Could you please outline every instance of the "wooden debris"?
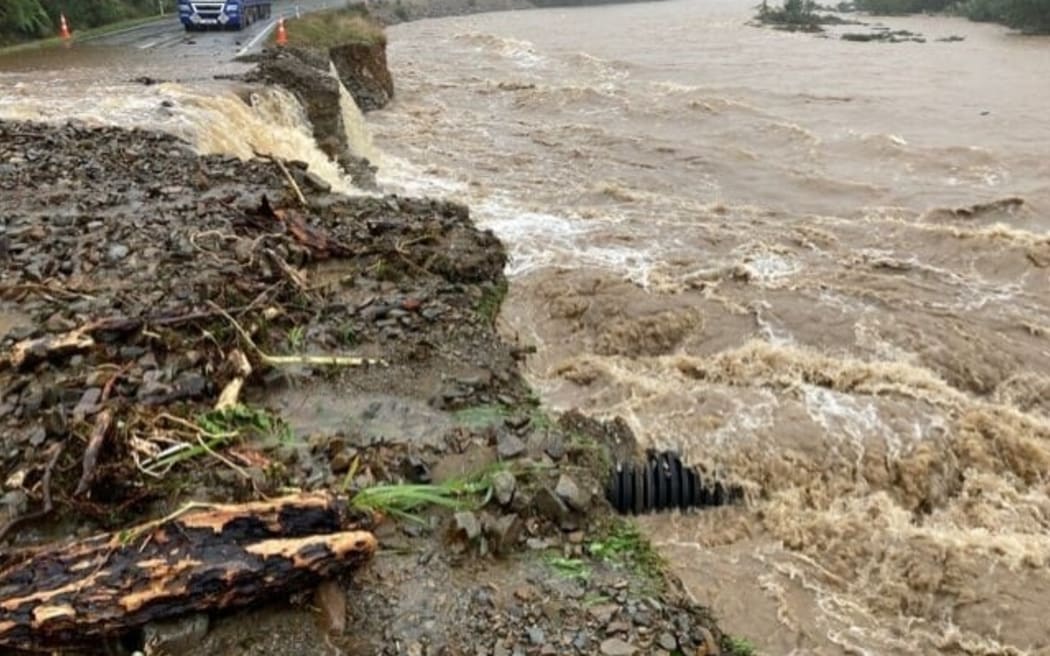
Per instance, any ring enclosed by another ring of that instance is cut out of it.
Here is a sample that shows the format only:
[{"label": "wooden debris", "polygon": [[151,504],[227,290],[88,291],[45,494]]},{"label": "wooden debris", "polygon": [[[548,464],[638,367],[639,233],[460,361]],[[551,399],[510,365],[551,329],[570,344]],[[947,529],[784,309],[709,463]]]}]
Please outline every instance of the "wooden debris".
[{"label": "wooden debris", "polygon": [[220,411],[232,407],[238,403],[240,394],[247,377],[251,375],[252,368],[245,354],[240,349],[235,349],[228,355],[227,360],[234,370],[235,376],[223,389],[214,407],[215,410]]},{"label": "wooden debris", "polygon": [[307,248],[315,258],[324,259],[335,256],[346,256],[354,254],[352,250],[322,230],[309,226],[301,214],[292,210],[277,210],[271,206],[268,198],[264,195],[257,211],[259,215],[282,223],[289,233],[298,243]]},{"label": "wooden debris", "polygon": [[82,475],[74,492],[74,496],[80,496],[89,490],[97,465],[99,453],[103,445],[112,422],[113,415],[109,409],[103,409],[97,416],[82,460]]},{"label": "wooden debris", "polygon": [[346,523],[343,504],[327,493],[311,493],[246,504],[208,506],[177,514],[114,534],[105,534],[59,546],[39,549],[0,572],[0,646],[25,650],[60,648],[130,631],[148,622],[195,611],[216,610],[254,604],[276,595],[308,587],[367,560],[376,550],[375,536]]},{"label": "wooden debris", "polygon": [[15,369],[26,367],[48,359],[65,357],[92,348],[95,344],[94,339],[88,334],[87,328],[80,328],[66,333],[19,341],[13,346],[7,358],[8,363]]}]

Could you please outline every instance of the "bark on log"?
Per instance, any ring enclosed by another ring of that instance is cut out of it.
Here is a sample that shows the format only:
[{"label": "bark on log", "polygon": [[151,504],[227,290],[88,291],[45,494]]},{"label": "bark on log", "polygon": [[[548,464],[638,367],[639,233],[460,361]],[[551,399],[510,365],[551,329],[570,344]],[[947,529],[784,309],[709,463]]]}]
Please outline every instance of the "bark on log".
[{"label": "bark on log", "polygon": [[342,505],[331,495],[321,493],[296,495],[259,503],[213,506],[126,530],[29,553],[27,558],[0,571],[0,646],[32,651],[81,644],[104,636],[121,634],[150,621],[194,611],[223,609],[251,604],[282,593],[312,585],[344,569],[360,565],[374,553],[377,544],[373,534],[346,526]]}]

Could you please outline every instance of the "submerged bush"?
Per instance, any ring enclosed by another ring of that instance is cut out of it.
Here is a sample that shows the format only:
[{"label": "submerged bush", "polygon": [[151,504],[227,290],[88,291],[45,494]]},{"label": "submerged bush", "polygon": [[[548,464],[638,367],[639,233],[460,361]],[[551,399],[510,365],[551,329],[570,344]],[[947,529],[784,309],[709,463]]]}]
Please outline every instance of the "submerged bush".
[{"label": "submerged bush", "polygon": [[1050,34],[1050,0],[966,0],[955,5],[953,11],[974,21],[983,22],[998,22],[1025,33],[1038,34]]},{"label": "submerged bush", "polygon": [[760,7],[757,17],[760,22],[801,29],[820,30],[821,16],[816,13],[818,6],[814,0],[785,0],[781,7],[770,7],[765,0]]}]

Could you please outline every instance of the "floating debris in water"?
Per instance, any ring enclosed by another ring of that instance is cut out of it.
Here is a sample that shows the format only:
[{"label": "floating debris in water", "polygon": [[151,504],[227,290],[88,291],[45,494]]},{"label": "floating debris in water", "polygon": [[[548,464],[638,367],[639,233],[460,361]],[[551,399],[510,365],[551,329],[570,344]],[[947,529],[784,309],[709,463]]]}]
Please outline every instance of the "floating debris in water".
[{"label": "floating debris in water", "polygon": [[606,497],[620,514],[639,514],[665,510],[720,506],[738,501],[742,496],[742,490],[736,486],[727,485],[721,481],[705,481],[697,469],[686,466],[677,454],[671,452],[649,453],[647,461],[642,463],[617,463],[612,471],[607,485]]}]

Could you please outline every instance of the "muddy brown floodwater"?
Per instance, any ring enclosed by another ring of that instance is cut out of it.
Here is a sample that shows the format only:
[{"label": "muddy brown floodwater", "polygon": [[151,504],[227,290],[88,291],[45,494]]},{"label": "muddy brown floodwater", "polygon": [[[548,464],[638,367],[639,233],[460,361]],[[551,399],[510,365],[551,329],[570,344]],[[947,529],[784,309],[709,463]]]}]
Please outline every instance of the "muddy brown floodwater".
[{"label": "muddy brown floodwater", "polygon": [[689,462],[742,481],[750,495],[745,508],[644,519],[644,524],[699,600],[713,605],[725,628],[772,654],[1048,653],[1050,640],[1043,617],[1050,600],[1050,213],[1049,39],[1017,37],[998,27],[939,17],[885,19],[884,24],[925,34],[927,43],[853,43],[746,27],[752,1],[674,2],[482,15],[401,25],[390,30],[390,56],[399,96],[393,107],[368,117],[383,158],[380,181],[408,190],[452,196],[470,203],[482,225],[495,229],[511,250],[511,293],[503,315],[506,333],[540,347],[527,372],[548,405],[626,417],[647,444],[683,451]]}]

